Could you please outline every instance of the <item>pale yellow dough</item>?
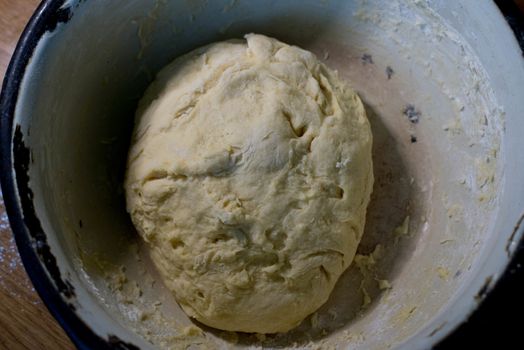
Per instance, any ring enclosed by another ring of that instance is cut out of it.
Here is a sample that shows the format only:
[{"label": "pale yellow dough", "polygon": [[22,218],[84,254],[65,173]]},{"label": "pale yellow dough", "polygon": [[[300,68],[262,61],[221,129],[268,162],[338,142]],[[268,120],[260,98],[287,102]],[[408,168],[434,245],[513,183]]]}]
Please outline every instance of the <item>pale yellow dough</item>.
[{"label": "pale yellow dough", "polygon": [[372,137],[364,108],[357,94],[311,53],[264,36],[251,34],[246,36],[246,41],[227,41],[203,47],[177,59],[162,70],[147,91],[139,106],[129,159],[125,185],[128,210],[139,233],[148,244],[152,258],[165,283],[186,313],[204,324],[224,330],[265,333],[284,332],[293,328],[325,302],[339,277],[352,261],[363,232],[366,210],[373,182],[371,151]]}]

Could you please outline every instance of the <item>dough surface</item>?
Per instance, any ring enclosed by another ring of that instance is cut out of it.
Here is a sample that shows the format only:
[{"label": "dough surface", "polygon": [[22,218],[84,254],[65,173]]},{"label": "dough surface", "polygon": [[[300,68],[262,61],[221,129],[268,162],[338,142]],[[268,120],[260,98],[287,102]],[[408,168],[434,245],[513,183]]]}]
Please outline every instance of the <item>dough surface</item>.
[{"label": "dough surface", "polygon": [[139,233],[147,243],[152,259],[164,281],[186,313],[204,324],[224,330],[265,333],[284,332],[293,328],[325,302],[339,277],[352,261],[363,232],[366,210],[373,183],[371,151],[372,137],[365,111],[357,94],[332,71],[318,61],[312,53],[261,35],[250,34],[243,40],[215,43],[186,54],[162,69],[140,102],[129,157],[125,185],[127,208]]}]

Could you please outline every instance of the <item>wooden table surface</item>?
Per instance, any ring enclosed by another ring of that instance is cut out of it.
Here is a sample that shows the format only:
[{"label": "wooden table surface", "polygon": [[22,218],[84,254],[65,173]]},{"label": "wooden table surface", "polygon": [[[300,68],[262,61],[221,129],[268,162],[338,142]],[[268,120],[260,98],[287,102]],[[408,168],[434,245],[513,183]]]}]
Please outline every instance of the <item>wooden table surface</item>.
[{"label": "wooden table surface", "polygon": [[[74,349],[73,345],[49,312],[36,293],[23,268],[8,222],[2,198],[0,193],[0,350],[34,349],[51,350]],[[0,0],[0,81],[2,80],[19,36],[28,20],[38,4],[39,0]]]}]

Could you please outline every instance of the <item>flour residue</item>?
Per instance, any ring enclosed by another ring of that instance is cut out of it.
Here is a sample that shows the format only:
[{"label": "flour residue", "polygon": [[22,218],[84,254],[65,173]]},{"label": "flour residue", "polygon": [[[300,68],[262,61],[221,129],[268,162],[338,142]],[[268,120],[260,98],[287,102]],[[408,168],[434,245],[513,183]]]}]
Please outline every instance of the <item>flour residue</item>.
[{"label": "flour residue", "polygon": [[[42,304],[27,276],[21,261],[15,241],[11,230],[3,201],[3,196],[0,190],[0,266],[2,273],[0,276],[0,288],[13,298],[29,298],[31,303],[34,305]],[[16,280],[10,276],[16,276]]]}]

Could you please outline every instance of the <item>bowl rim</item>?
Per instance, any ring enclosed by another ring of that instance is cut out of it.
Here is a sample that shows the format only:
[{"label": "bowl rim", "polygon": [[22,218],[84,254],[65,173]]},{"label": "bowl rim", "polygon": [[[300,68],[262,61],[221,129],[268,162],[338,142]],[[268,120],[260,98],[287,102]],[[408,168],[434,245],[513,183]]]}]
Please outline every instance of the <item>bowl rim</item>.
[{"label": "bowl rim", "polygon": [[[0,181],[6,211],[19,253],[25,269],[35,289],[47,308],[77,348],[82,349],[140,349],[136,346],[125,342],[114,336],[104,339],[93,331],[77,314],[74,310],[63,298],[45,267],[35,248],[34,243],[25,219],[24,210],[21,204],[20,194],[25,195],[18,186],[16,169],[13,162],[16,157],[13,152],[14,140],[14,132],[13,123],[20,90],[26,69],[40,40],[47,32],[51,32],[61,23],[66,23],[70,20],[72,15],[71,8],[67,6],[68,0],[42,0],[28,22],[18,41],[5,75],[0,95]],[[524,261],[524,216],[514,230],[522,236],[512,257],[508,262],[502,275],[497,280],[494,287],[487,291],[487,295],[476,307],[471,314],[464,314],[464,318],[445,334],[441,334],[440,338],[434,346],[439,347],[447,338],[460,332],[468,318],[477,314],[485,305],[487,300],[492,300],[494,292],[498,290],[501,284],[514,277],[510,275],[520,261]],[[500,0],[494,0],[498,10],[501,11]],[[520,30],[524,32],[524,27]]]}]

